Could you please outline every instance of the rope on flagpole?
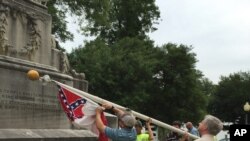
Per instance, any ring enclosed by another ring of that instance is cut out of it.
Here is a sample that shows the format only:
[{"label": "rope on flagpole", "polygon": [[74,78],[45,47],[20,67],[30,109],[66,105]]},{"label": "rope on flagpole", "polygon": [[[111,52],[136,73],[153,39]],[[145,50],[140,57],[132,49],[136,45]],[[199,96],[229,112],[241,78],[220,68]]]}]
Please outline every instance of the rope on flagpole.
[{"label": "rope on flagpole", "polygon": [[[125,110],[126,108],[117,104],[111,102],[98,97],[82,91],[67,85],[54,80],[50,79],[50,82],[53,82],[62,86],[69,89],[74,92],[80,96],[83,96],[89,99],[101,104],[105,102],[108,102],[112,104],[116,107],[120,109]],[[160,121],[147,116],[132,110],[131,109],[132,114],[136,117],[146,121],[147,120],[150,118],[152,119],[152,123],[156,125],[170,130],[181,134],[185,134],[187,132],[182,130],[167,124]],[[190,138],[194,139],[198,139],[200,137],[190,134],[191,133],[187,133]]]}]

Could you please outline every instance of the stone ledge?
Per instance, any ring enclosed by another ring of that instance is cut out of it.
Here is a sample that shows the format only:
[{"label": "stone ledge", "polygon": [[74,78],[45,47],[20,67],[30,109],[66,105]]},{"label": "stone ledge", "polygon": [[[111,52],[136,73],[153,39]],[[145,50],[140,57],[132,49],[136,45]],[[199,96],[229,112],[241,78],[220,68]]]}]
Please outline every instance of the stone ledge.
[{"label": "stone ledge", "polygon": [[98,139],[96,135],[91,132],[87,130],[82,130],[62,129],[0,129],[0,141],[2,140],[7,141],[49,141],[97,141]]},{"label": "stone ledge", "polygon": [[73,80],[73,77],[69,75],[61,73],[54,67],[53,67],[46,65],[33,62],[32,62],[25,60],[20,59],[7,56],[0,55],[0,68],[4,68],[14,70],[19,70],[24,72],[28,72],[28,70],[32,69],[36,69],[39,73],[46,74],[53,76],[55,76],[59,78],[62,78],[68,80]]},{"label": "stone ledge", "polygon": [[21,59],[8,56],[0,55],[0,61],[3,62],[11,64],[19,65],[20,66],[35,67],[41,69],[50,71],[54,72],[58,72],[58,70],[54,67],[47,65],[34,62],[26,60]]}]

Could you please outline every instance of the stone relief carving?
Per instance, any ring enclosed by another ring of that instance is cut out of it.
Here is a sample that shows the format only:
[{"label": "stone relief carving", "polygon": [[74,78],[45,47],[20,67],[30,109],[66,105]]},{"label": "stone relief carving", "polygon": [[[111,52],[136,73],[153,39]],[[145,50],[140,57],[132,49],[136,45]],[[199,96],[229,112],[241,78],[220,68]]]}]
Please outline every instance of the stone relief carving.
[{"label": "stone relief carving", "polygon": [[52,34],[51,37],[51,47],[52,49],[56,49],[56,40],[54,36]]},{"label": "stone relief carving", "polygon": [[24,55],[28,55],[29,59],[32,60],[35,55],[36,51],[40,48],[41,44],[41,32],[38,25],[37,20],[33,19],[29,19],[28,22],[28,26],[27,30],[29,34],[29,40],[26,46],[25,46],[21,49],[20,54]]},{"label": "stone relief carving", "polygon": [[67,55],[63,52],[59,52],[61,53],[60,56],[60,64],[61,72],[66,74],[69,73],[70,68],[69,61]]},{"label": "stone relief carving", "polygon": [[[23,56],[27,56],[29,60],[33,60],[36,52],[41,46],[41,40],[42,42],[41,35],[41,30],[39,29],[38,20],[43,21],[45,21],[43,16],[33,12],[34,11],[27,10],[21,7],[10,7],[4,4],[0,4],[0,54],[5,55],[14,56],[18,55]],[[26,44],[23,48],[14,47],[8,44],[8,39],[7,30],[9,29],[8,26],[10,26],[7,20],[12,18],[16,20],[20,20],[23,25],[27,25],[27,31],[26,29],[28,39]]]},{"label": "stone relief carving", "polygon": [[61,73],[67,74],[73,76],[74,78],[82,80],[85,79],[85,73],[79,73],[74,70],[75,69],[71,69],[69,61],[66,53],[59,49],[56,49],[58,45],[57,41],[53,35],[51,35],[51,49],[55,49],[58,50],[59,56],[60,57],[59,60],[60,60],[59,65],[59,69]]},{"label": "stone relief carving", "polygon": [[28,26],[30,26],[29,30],[30,38],[30,44],[33,50],[36,49],[38,49],[41,45],[41,31],[39,29],[37,22],[37,20],[31,20],[30,25]]},{"label": "stone relief carving", "polygon": [[85,79],[85,73],[78,73],[73,69],[71,69],[70,72],[74,78],[83,79]]},{"label": "stone relief carving", "polygon": [[40,4],[46,6],[48,1],[50,0],[29,0],[38,4]]},{"label": "stone relief carving", "polygon": [[8,38],[6,37],[7,29],[8,22],[7,21],[7,15],[9,11],[9,8],[3,5],[0,5],[0,54],[4,54],[4,55],[6,54],[8,50],[8,46],[9,46],[7,42],[8,42]]}]

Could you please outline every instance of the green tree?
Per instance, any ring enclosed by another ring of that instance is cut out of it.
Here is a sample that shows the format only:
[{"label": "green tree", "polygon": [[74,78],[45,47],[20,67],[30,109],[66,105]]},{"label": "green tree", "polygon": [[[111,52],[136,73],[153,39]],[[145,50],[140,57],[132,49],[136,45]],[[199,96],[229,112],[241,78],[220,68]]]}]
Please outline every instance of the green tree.
[{"label": "green tree", "polygon": [[155,4],[155,0],[114,0],[109,2],[111,6],[109,10],[109,14],[107,14],[108,24],[102,25],[104,24],[88,24],[87,29],[91,32],[92,36],[94,34],[101,37],[103,39],[104,39],[110,43],[114,43],[125,37],[137,37],[140,39],[146,39],[147,37],[146,33],[156,30],[156,28],[152,26],[154,25],[152,24],[156,24],[160,16],[160,13],[158,8]]},{"label": "green tree", "polygon": [[159,19],[160,13],[158,8],[155,4],[155,0],[115,0],[111,1],[107,0],[63,0],[59,1],[55,0],[51,0],[48,4],[48,8],[49,12],[52,16],[53,20],[52,32],[62,41],[69,40],[73,40],[73,35],[67,30],[65,18],[66,18],[66,13],[69,13],[74,16],[78,17],[80,29],[84,35],[100,37],[104,40],[110,42],[108,43],[113,43],[125,37],[138,37],[141,39],[147,39],[146,33],[157,29],[152,24],[156,24],[158,19]]},{"label": "green tree", "polygon": [[207,78],[203,78],[199,81],[201,81],[201,86],[203,93],[209,97],[213,95],[215,92],[216,87],[215,83],[214,85],[212,81]]},{"label": "green tree", "polygon": [[202,86],[200,86],[203,93],[205,95],[208,102],[206,106],[207,107],[207,111],[210,112],[212,111],[209,109],[213,109],[210,107],[212,106],[211,102],[213,102],[215,98],[215,96],[214,96],[217,85],[213,84],[214,83],[207,78],[202,78],[200,81],[200,85]]},{"label": "green tree", "polygon": [[[161,60],[158,61],[162,63],[158,67],[158,72],[156,76],[157,85],[159,86],[158,92],[154,96],[150,103],[154,106],[149,109],[152,115],[157,115],[157,118],[167,122],[171,122],[174,120],[180,120],[184,121],[188,120],[197,121],[201,119],[206,112],[206,97],[202,92],[199,84],[199,80],[202,76],[200,72],[194,68],[196,63],[195,54],[191,52],[192,48],[184,45],[177,45],[169,43],[165,45],[161,48],[162,52]],[[168,110],[163,111],[163,107]]]},{"label": "green tree", "polygon": [[70,54],[69,58],[72,65],[77,71],[84,71],[89,82],[89,92],[97,95],[103,98],[130,108],[141,111],[145,107],[142,107],[145,103],[152,93],[153,89],[151,86],[153,81],[153,72],[155,65],[158,61],[155,56],[157,56],[154,50],[152,42],[149,41],[147,42],[134,38],[126,38],[113,45],[108,47],[104,42],[98,39],[95,41],[86,44],[85,48],[79,48],[75,50]]},{"label": "green tree", "polygon": [[67,40],[73,40],[73,34],[69,31],[67,29],[67,23],[65,19],[66,19],[66,15],[67,11],[62,5],[60,9],[60,6],[58,5],[62,4],[62,1],[53,0],[49,0],[47,4],[48,10],[52,17],[52,34],[58,39],[60,39],[60,41],[65,42]]},{"label": "green tree", "polygon": [[[199,80],[201,76],[200,72],[195,69],[195,54],[191,52],[191,48],[183,45],[178,46],[174,44],[168,44],[160,48],[153,47],[153,43],[149,41],[145,41],[135,38],[125,38],[112,45],[108,45],[100,39],[86,44],[85,47],[74,50],[70,55],[70,61],[72,65],[77,71],[82,72],[84,71],[89,82],[89,92],[111,101],[130,108],[163,121],[170,122],[177,119],[182,120],[189,120],[196,121],[200,120],[205,113],[206,107],[206,95],[204,95],[199,84]],[[166,112],[162,110],[167,109]]]},{"label": "green tree", "polygon": [[[102,25],[106,25],[107,23],[107,15],[109,12],[109,1],[107,0],[55,0],[51,0],[47,2],[48,11],[52,17],[52,34],[54,34],[60,41],[64,42],[67,40],[73,40],[73,35],[67,28],[66,14],[70,14],[70,15],[78,18],[80,25],[79,23],[79,28],[84,27],[86,20],[87,20],[90,25],[92,24],[97,25],[95,24]],[[86,29],[88,28],[82,28],[83,32],[87,34],[90,31]],[[97,31],[100,29],[96,29]]]},{"label": "green tree", "polygon": [[221,76],[221,80],[218,85],[215,92],[213,101],[211,101],[210,105],[210,109],[211,113],[217,116],[223,120],[224,121],[230,122],[234,122],[238,117],[241,117],[241,119],[244,119],[244,115],[243,106],[246,102],[250,100],[249,94],[250,88],[250,73],[248,72],[237,72],[239,73],[230,74],[227,78],[226,76],[222,77]]}]

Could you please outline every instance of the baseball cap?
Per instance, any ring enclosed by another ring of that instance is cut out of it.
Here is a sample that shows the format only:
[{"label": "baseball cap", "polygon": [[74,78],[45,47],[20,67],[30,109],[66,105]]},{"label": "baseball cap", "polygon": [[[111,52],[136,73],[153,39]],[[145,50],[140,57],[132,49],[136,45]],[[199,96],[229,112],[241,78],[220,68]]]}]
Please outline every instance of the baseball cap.
[{"label": "baseball cap", "polygon": [[136,121],[134,116],[129,114],[125,114],[121,116],[120,119],[122,122],[123,120],[124,125],[128,127],[133,127],[135,125]]},{"label": "baseball cap", "polygon": [[142,127],[142,122],[140,120],[136,120],[135,126]]}]

